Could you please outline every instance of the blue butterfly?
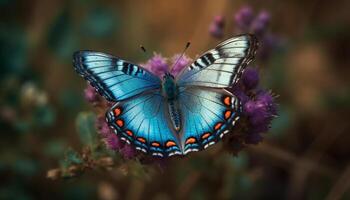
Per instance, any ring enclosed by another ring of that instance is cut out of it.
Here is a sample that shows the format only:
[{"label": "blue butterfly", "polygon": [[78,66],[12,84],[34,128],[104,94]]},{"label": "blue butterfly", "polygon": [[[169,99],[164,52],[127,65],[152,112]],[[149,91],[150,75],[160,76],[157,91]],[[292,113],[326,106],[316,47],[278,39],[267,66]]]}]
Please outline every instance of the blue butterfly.
[{"label": "blue butterfly", "polygon": [[170,73],[166,73],[162,79],[139,66],[107,54],[93,51],[79,51],[74,54],[73,63],[76,71],[88,81],[104,97],[109,101],[116,102],[106,113],[106,120],[120,138],[128,143],[132,143],[137,149],[157,157],[169,157],[173,155],[185,155],[190,152],[202,150],[219,141],[235,124],[239,117],[241,109],[240,101],[231,93],[225,89],[238,81],[243,70],[254,57],[258,44],[255,36],[247,34],[231,38],[221,43],[214,48],[206,52],[180,73],[177,77],[173,77]]}]

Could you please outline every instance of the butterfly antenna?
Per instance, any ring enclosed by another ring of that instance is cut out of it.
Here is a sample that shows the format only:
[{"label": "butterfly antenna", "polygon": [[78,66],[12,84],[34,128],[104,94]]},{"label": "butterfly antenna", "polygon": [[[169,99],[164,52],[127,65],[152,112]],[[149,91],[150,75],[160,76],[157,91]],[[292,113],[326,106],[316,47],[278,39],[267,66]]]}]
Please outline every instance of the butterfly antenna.
[{"label": "butterfly antenna", "polygon": [[176,66],[176,65],[179,61],[184,55],[184,54],[189,47],[191,43],[189,42],[188,41],[184,49],[181,54],[173,65],[172,67]]},{"label": "butterfly antenna", "polygon": [[147,52],[144,46],[142,45],[140,45],[141,50],[145,53]]},{"label": "butterfly antenna", "polygon": [[152,56],[150,54],[143,45],[140,45],[140,48],[144,53],[147,57]]}]

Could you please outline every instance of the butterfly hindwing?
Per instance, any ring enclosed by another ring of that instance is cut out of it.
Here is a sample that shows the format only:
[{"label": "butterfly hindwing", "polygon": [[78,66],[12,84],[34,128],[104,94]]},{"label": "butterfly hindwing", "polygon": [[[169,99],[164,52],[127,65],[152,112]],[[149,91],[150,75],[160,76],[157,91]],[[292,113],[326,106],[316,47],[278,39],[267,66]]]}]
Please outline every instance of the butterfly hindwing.
[{"label": "butterfly hindwing", "polygon": [[183,152],[186,154],[192,151],[198,151],[206,148],[211,145],[216,143],[222,136],[228,132],[239,118],[240,107],[240,103],[237,98],[225,90],[217,89],[206,90],[198,88],[187,88],[180,92],[179,99],[184,123],[181,137]]},{"label": "butterfly hindwing", "polygon": [[169,122],[165,107],[165,102],[164,97],[160,94],[159,90],[158,90],[145,94],[143,94],[128,100],[116,103],[106,114],[109,125],[114,128],[118,136],[137,147],[135,148],[146,153],[149,153],[154,156],[162,157],[166,157],[179,154],[182,154],[179,145],[178,139],[174,136],[173,131]]},{"label": "butterfly hindwing", "polygon": [[89,81],[92,86],[96,88],[97,91],[109,101],[120,101],[149,90],[159,88],[161,82],[159,78],[142,68],[113,56],[103,53],[91,51],[78,51],[73,56],[73,63],[75,70],[87,80]]},{"label": "butterfly hindwing", "polygon": [[221,43],[216,47],[206,52],[196,60],[186,69],[181,73],[178,79],[178,84],[180,87],[189,86],[201,86],[217,88],[224,88],[229,87],[238,80],[239,77],[243,70],[253,58],[257,47],[257,39],[252,35],[246,34],[229,39]]}]

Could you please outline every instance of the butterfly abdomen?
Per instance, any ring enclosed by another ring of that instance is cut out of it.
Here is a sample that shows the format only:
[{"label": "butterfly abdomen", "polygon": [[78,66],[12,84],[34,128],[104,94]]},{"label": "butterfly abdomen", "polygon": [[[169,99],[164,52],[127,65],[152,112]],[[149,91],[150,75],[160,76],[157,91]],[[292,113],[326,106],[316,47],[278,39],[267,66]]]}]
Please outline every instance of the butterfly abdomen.
[{"label": "butterfly abdomen", "polygon": [[181,127],[181,118],[179,106],[177,101],[168,101],[168,109],[171,121],[174,128],[177,132],[180,131]]},{"label": "butterfly abdomen", "polygon": [[162,88],[164,97],[167,101],[168,107],[168,111],[170,119],[172,123],[173,127],[177,132],[180,131],[181,127],[181,118],[180,111],[177,99],[178,99],[178,88],[172,75],[167,73],[163,78]]}]

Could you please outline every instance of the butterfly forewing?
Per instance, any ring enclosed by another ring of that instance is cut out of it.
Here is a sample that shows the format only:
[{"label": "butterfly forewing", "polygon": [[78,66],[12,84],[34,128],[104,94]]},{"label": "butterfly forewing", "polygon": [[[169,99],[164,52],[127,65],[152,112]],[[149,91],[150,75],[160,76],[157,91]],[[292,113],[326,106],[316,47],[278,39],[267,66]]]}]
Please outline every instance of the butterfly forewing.
[{"label": "butterfly forewing", "polygon": [[89,51],[78,51],[73,56],[73,64],[77,72],[90,82],[91,85],[96,88],[97,91],[109,101],[120,101],[150,90],[160,88],[161,82],[159,78],[141,67],[118,58],[104,53]]},{"label": "butterfly forewing", "polygon": [[253,58],[257,47],[257,41],[255,36],[247,34],[235,37],[227,40],[221,43],[215,48],[206,52],[192,63],[188,68],[184,70],[178,78],[178,84],[180,87],[191,86],[200,86],[216,88],[225,88],[230,87],[233,83],[237,82],[242,71]]}]

